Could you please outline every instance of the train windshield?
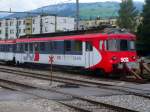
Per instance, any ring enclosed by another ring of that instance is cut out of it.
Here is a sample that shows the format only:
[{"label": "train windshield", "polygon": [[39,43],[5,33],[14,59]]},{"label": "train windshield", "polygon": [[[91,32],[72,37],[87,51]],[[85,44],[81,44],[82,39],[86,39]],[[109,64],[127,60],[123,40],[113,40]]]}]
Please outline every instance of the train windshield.
[{"label": "train windshield", "polygon": [[117,40],[113,39],[111,40],[107,40],[107,50],[112,51],[128,51],[135,50],[135,41],[129,40]]}]

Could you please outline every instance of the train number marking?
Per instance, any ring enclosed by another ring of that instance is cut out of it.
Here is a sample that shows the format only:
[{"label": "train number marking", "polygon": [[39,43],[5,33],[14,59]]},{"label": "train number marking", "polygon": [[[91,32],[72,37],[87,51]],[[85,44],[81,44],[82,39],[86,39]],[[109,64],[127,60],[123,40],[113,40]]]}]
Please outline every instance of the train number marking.
[{"label": "train number marking", "polygon": [[126,58],[121,58],[121,62],[129,62],[129,60],[126,56]]}]

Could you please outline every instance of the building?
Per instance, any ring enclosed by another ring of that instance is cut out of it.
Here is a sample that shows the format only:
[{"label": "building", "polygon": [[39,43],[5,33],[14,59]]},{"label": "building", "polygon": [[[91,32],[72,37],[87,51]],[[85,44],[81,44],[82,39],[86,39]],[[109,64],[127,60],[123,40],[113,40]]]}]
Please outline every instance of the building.
[{"label": "building", "polygon": [[74,18],[69,17],[65,17],[51,16],[36,16],[38,17],[33,17],[32,20],[32,34],[35,34],[48,33],[63,31],[71,31],[75,29],[75,22]]},{"label": "building", "polygon": [[8,30],[6,26],[8,26],[6,24],[6,20],[2,20],[4,21],[0,21],[0,39],[3,39],[8,38],[8,34],[6,36],[6,30],[8,32]]},{"label": "building", "polygon": [[75,29],[75,22],[74,18],[68,17],[49,16],[36,16],[36,17],[18,18],[14,18],[10,19],[0,20],[0,39],[4,40],[5,39],[15,39],[20,37],[20,36],[32,34],[36,34],[49,33],[63,31],[71,31]]},{"label": "building", "polygon": [[100,19],[96,20],[87,20],[79,21],[79,28],[80,30],[85,29],[89,29],[95,27],[97,27],[103,25],[111,25],[113,27],[117,27],[117,19]]}]

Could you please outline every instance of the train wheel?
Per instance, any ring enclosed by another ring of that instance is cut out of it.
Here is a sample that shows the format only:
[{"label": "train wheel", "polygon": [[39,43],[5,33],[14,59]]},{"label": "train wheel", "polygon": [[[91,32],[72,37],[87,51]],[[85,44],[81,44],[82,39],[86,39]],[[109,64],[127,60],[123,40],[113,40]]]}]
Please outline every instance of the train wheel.
[{"label": "train wheel", "polygon": [[16,66],[19,66],[20,64],[20,62],[18,60],[16,63]]},{"label": "train wheel", "polygon": [[16,61],[15,57],[13,57],[12,64],[15,65],[16,63]]}]

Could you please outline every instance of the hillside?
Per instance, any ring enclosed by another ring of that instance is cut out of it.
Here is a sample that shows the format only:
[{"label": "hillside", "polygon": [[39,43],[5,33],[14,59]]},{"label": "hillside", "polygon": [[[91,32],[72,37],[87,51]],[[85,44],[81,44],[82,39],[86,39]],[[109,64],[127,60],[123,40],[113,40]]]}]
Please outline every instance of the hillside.
[{"label": "hillside", "polygon": [[[98,16],[102,18],[106,18],[119,16],[118,15],[118,13],[117,13],[120,7],[119,8],[119,3],[117,2],[97,2],[95,3],[80,3],[80,18],[83,19],[91,19],[89,18],[93,19],[97,17]],[[38,12],[52,14],[57,14],[59,16],[68,16],[75,17],[76,5],[75,3],[64,3],[66,4],[50,5],[43,7],[39,8],[35,10],[30,11],[30,13],[31,11],[30,16],[33,16],[37,14],[31,14],[32,13]],[[141,12],[143,7],[143,3],[141,2],[134,2],[134,4],[139,12]],[[29,15],[27,14],[13,14],[8,16],[5,18],[20,17],[25,17]]]}]

